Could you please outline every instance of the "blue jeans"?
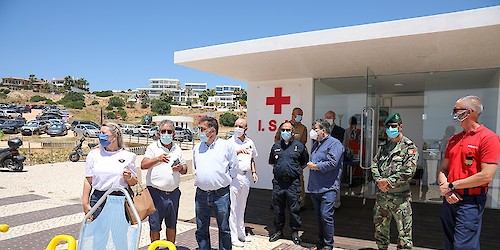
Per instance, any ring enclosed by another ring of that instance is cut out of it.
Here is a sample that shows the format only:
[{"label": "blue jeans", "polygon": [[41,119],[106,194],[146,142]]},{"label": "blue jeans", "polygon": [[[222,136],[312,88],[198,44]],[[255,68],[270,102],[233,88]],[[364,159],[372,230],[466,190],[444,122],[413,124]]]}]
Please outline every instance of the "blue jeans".
[{"label": "blue jeans", "polygon": [[196,190],[195,205],[197,229],[195,234],[200,250],[210,250],[211,248],[209,229],[210,223],[210,212],[213,211],[215,213],[219,231],[218,233],[219,237],[219,250],[227,250],[232,249],[231,236],[229,224],[230,206],[230,199],[229,186],[212,191],[204,191],[198,188]]},{"label": "blue jeans", "polygon": [[443,205],[441,211],[441,219],[445,236],[445,249],[480,249],[480,238],[482,223],[482,218],[487,197],[484,195],[468,195],[462,196],[462,200],[454,204],[450,204],[443,199]]},{"label": "blue jeans", "polygon": [[326,247],[333,250],[334,240],[334,218],[333,218],[335,210],[334,205],[337,196],[337,192],[335,190],[331,190],[323,193],[310,193],[316,216],[318,228],[319,245],[321,248]]}]

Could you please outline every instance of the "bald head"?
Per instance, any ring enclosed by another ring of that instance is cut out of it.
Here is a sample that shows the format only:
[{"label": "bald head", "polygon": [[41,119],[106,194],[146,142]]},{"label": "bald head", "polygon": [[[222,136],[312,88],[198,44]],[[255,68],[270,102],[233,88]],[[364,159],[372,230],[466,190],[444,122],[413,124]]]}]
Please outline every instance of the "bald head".
[{"label": "bald head", "polygon": [[246,119],[242,118],[238,118],[235,122],[235,127],[238,126],[245,129],[247,128],[247,123]]},{"label": "bald head", "polygon": [[336,116],[335,112],[331,111],[327,111],[325,114],[325,119],[331,119],[335,120]]}]

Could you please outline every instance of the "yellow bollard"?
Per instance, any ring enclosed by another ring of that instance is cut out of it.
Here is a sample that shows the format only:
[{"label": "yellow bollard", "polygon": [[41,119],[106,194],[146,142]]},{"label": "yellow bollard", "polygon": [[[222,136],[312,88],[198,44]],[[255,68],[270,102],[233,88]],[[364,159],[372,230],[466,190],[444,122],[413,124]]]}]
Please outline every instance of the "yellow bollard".
[{"label": "yellow bollard", "polygon": [[155,250],[157,247],[161,246],[165,246],[170,250],[176,250],[176,247],[172,242],[164,240],[157,240],[150,244],[150,247],[149,245],[148,250]]},{"label": "yellow bollard", "polygon": [[5,224],[0,224],[0,232],[7,232],[9,229],[9,225]]},{"label": "yellow bollard", "polygon": [[66,235],[57,235],[50,241],[46,249],[47,250],[55,250],[57,245],[62,241],[66,241],[68,244],[67,250],[76,250],[76,241],[72,236]]}]

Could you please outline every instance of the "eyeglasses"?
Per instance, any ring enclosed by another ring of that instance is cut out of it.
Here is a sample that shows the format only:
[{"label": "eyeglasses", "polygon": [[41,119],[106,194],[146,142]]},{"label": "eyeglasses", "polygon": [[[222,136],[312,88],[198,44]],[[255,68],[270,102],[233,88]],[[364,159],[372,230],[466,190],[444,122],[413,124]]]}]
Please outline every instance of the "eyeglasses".
[{"label": "eyeglasses", "polygon": [[160,129],[160,133],[162,134],[169,133],[167,134],[171,134],[175,131],[171,130],[162,129],[161,131]]},{"label": "eyeglasses", "polygon": [[387,126],[386,124],[386,128],[390,128],[388,127],[392,128],[396,128],[400,125],[398,124],[388,124]]},{"label": "eyeglasses", "polygon": [[291,129],[282,129],[283,132],[290,132],[293,130]]},{"label": "eyeglasses", "polygon": [[235,125],[235,129],[236,127],[240,128],[243,128],[244,130],[244,127],[239,125]]},{"label": "eyeglasses", "polygon": [[201,132],[203,132],[211,128],[209,127],[205,128],[201,127],[198,127],[198,130]]},{"label": "eyeglasses", "polygon": [[453,113],[457,113],[459,111],[463,110],[467,110],[467,108],[453,108]]}]

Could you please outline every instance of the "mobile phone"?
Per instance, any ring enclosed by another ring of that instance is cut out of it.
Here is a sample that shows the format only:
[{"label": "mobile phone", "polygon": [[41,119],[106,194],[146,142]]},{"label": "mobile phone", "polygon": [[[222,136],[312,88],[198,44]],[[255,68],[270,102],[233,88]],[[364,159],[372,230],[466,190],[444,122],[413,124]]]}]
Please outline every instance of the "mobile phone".
[{"label": "mobile phone", "polygon": [[173,162],[172,167],[178,166],[176,165],[180,164],[180,161],[181,160],[177,159]]}]

